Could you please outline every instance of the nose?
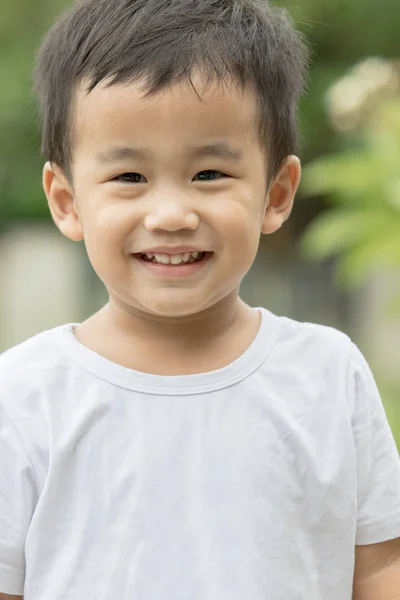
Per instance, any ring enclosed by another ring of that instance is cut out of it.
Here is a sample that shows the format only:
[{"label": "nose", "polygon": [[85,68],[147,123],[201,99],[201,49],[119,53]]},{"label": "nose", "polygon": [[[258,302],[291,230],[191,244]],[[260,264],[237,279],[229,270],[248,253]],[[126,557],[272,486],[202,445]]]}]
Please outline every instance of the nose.
[{"label": "nose", "polygon": [[178,231],[183,229],[195,231],[199,226],[199,219],[198,215],[187,207],[183,201],[164,201],[156,203],[150,212],[146,215],[144,223],[146,229],[150,232],[161,230],[172,232]]}]

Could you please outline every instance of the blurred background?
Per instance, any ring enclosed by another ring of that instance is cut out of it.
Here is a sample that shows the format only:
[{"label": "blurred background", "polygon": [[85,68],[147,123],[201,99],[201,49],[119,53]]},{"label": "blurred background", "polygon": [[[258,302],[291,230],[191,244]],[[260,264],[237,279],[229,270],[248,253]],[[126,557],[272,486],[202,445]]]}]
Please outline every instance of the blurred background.
[{"label": "blurred background", "polygon": [[[309,39],[314,53],[309,90],[301,105],[299,123],[302,139],[303,178],[292,217],[278,233],[262,240],[258,257],[242,288],[243,298],[254,306],[265,306],[274,312],[300,320],[331,325],[349,334],[365,354],[375,375],[395,437],[400,448],[400,43],[398,28],[400,21],[400,2],[396,0],[281,0],[274,3],[288,9],[298,27]],[[41,184],[42,165],[36,106],[31,90],[32,69],[36,50],[44,33],[56,17],[70,2],[63,0],[15,0],[0,4],[0,352],[43,330],[68,322],[81,322],[107,302],[107,297],[86,256],[83,244],[74,244],[63,237],[52,223]]]}]

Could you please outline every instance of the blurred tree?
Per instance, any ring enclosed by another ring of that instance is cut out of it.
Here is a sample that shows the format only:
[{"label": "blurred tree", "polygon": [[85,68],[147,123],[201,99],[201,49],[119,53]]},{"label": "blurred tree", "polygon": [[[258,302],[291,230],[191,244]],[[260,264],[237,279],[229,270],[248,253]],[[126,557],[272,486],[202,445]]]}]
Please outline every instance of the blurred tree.
[{"label": "blurred tree", "polygon": [[32,73],[35,51],[44,32],[52,22],[55,16],[67,3],[63,0],[36,0],[32,3],[25,0],[13,0],[13,2],[2,2],[0,8],[0,79],[2,83],[2,92],[0,96],[0,227],[11,219],[48,218],[48,211],[41,186],[41,178],[42,162],[39,149],[40,145],[36,108],[31,89]]},{"label": "blurred tree", "polygon": [[[400,155],[400,69],[397,62],[378,59],[369,59],[353,68],[351,72],[332,87],[327,96],[328,107],[331,119],[336,127],[353,140],[353,147],[334,154],[327,155],[310,163],[303,171],[302,189],[306,194],[328,196],[334,207],[319,215],[306,230],[301,245],[306,255],[320,260],[333,255],[339,255],[338,282],[348,287],[360,286],[374,268],[400,267],[400,177],[399,173]],[[400,296],[396,300],[400,309]]]}]

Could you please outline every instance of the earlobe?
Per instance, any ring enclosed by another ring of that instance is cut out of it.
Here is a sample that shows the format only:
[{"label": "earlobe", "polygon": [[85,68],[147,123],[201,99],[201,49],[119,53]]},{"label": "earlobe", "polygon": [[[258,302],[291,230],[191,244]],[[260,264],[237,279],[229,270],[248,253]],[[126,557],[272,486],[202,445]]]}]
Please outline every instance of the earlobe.
[{"label": "earlobe", "polygon": [[271,234],[278,230],[289,217],[292,211],[295,196],[300,182],[301,174],[301,163],[297,156],[289,156],[280,172],[271,186],[267,196],[265,213],[261,228],[261,232],[265,234]]},{"label": "earlobe", "polygon": [[57,165],[47,162],[44,167],[43,172],[43,186],[53,220],[61,233],[73,241],[83,241],[83,232],[79,217],[76,211],[73,192],[71,187],[61,170]]}]

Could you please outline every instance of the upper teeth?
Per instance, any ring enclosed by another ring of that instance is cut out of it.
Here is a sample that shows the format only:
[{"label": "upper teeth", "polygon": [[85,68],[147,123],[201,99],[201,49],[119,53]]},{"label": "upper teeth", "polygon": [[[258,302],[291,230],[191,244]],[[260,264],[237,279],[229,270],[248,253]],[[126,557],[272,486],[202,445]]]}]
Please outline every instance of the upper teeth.
[{"label": "upper teeth", "polygon": [[177,254],[172,256],[165,254],[152,254],[146,253],[145,256],[150,260],[154,258],[158,263],[165,264],[170,264],[177,265],[183,262],[188,262],[191,257],[197,259],[199,255],[199,252],[194,252],[192,253]]}]

